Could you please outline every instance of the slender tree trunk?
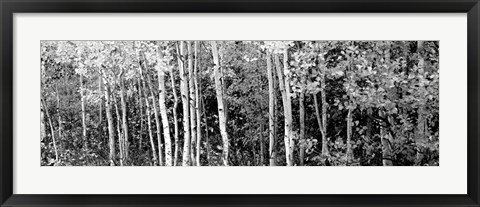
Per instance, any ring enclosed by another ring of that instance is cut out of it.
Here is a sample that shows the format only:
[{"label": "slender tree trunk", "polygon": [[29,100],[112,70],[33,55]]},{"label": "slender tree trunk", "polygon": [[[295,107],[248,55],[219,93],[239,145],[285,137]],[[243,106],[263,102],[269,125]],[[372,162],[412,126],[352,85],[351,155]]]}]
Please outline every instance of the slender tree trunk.
[{"label": "slender tree trunk", "polygon": [[154,142],[152,125],[151,124],[152,120],[151,119],[151,110],[148,97],[145,98],[146,106],[146,112],[148,129],[150,141],[152,151],[152,155],[154,160],[154,165],[159,165],[159,160],[158,160],[156,151]]},{"label": "slender tree trunk", "polygon": [[189,86],[188,81],[188,74],[185,68],[184,64],[184,60],[187,56],[186,57],[185,45],[184,41],[180,41],[180,45],[178,49],[178,43],[177,46],[177,52],[178,50],[180,55],[179,60],[179,65],[181,80],[181,93],[183,112],[183,118],[184,140],[184,144],[182,164],[184,166],[190,166],[190,148],[191,150],[190,144],[191,140],[190,139],[190,127],[189,104],[189,94],[188,90]]},{"label": "slender tree trunk", "polygon": [[55,166],[58,162],[58,152],[56,143],[54,127],[52,123],[52,119],[49,114],[48,109],[45,102],[43,98],[41,98],[42,105],[47,118],[50,126],[50,128],[52,139],[55,155]]},{"label": "slender tree trunk", "polygon": [[152,85],[152,81],[150,76],[147,72],[146,74],[148,83],[150,91],[150,95],[152,98],[152,103],[154,112],[156,127],[157,141],[158,147],[158,151],[159,165],[162,166],[163,164],[163,155],[161,135],[161,127],[157,105],[156,96],[154,92],[154,88]]},{"label": "slender tree trunk", "polygon": [[88,145],[87,140],[87,132],[85,108],[84,88],[83,79],[83,75],[80,75],[80,88],[81,102],[82,120],[82,136],[84,144],[84,149],[86,150]]},{"label": "slender tree trunk", "polygon": [[[273,79],[273,83],[274,89],[273,94],[275,98],[274,101],[274,115],[273,113],[274,121],[274,129],[273,131],[274,139],[272,155],[273,161],[275,166],[277,165],[278,151],[278,139],[279,141],[278,132],[278,127],[277,123],[281,122],[279,114],[279,106],[278,99],[279,95],[278,91],[280,91],[279,86],[279,80],[278,75],[275,69],[272,69]],[[281,98],[281,93],[280,96]]]},{"label": "slender tree trunk", "polygon": [[[160,112],[163,126],[163,130],[165,143],[165,165],[168,166],[172,166],[172,152],[171,141],[169,124],[167,115],[167,111],[165,103],[165,72],[165,68],[160,68],[159,70],[158,68],[159,90],[159,96]],[[159,57],[163,59],[163,55],[160,49],[157,52]]]},{"label": "slender tree trunk", "polygon": [[305,147],[305,108],[304,104],[305,94],[302,89],[302,92],[300,92],[299,102],[300,112],[300,161],[299,165],[302,166],[304,165]]},{"label": "slender tree trunk", "polygon": [[289,69],[287,63],[288,59],[287,50],[285,50],[284,55],[284,66],[283,70],[280,66],[280,61],[278,55],[275,55],[275,62],[277,70],[277,76],[278,74],[280,88],[282,95],[282,100],[284,108],[285,124],[284,123],[285,133],[284,139],[286,158],[287,166],[293,166],[293,151],[291,141],[293,141],[292,138],[291,123],[292,125],[291,108],[290,91],[288,78],[284,75],[283,71],[285,71]]},{"label": "slender tree trunk", "polygon": [[[147,90],[147,84],[144,76],[144,73],[142,65],[140,67],[140,76],[142,80],[142,83],[144,91],[146,108],[147,123],[151,148],[152,150],[152,154],[154,161],[154,165],[160,165],[161,161],[157,156],[154,141],[152,130],[151,121],[152,123],[151,116],[151,108],[149,98],[147,94],[149,94]],[[148,74],[145,74],[147,76],[148,80],[149,78]],[[144,66],[146,66],[146,64],[144,61]],[[147,58],[142,59],[145,61],[146,59]],[[153,98],[154,101],[155,97],[151,97]],[[150,94],[153,94],[151,91]],[[152,103],[155,104],[155,101]],[[151,85],[149,82],[149,86]],[[150,80],[147,81],[150,82]]]},{"label": "slender tree trunk", "polygon": [[123,137],[121,129],[121,119],[117,101],[117,99],[114,95],[113,99],[116,115],[116,120],[117,126],[116,124],[118,139],[119,153],[120,159],[119,157],[120,162],[120,166],[123,166],[125,162],[124,158],[125,158],[124,154],[125,154],[124,150],[124,146]]},{"label": "slender tree trunk", "polygon": [[325,69],[323,66],[322,69],[320,82],[322,90],[321,90],[322,110],[322,155],[327,156],[329,155],[328,145],[327,132],[327,111],[326,92],[325,73]]},{"label": "slender tree trunk", "polygon": [[[291,101],[290,76],[285,76],[285,83],[286,95],[287,103],[288,115],[286,119],[287,125],[287,126],[289,133],[288,140],[289,138],[290,157],[290,161],[291,165],[294,165],[294,161],[293,157],[294,153],[294,145],[295,147],[293,136],[293,125]],[[288,56],[288,50],[286,47],[283,53],[284,56],[283,61],[284,71],[289,71]]]},{"label": "slender tree trunk", "polygon": [[143,98],[142,91],[141,82],[140,78],[137,79],[138,85],[138,106],[140,109],[140,126],[139,137],[139,141],[138,150],[141,150],[142,148],[144,124],[143,103],[143,101],[142,96]]},{"label": "slender tree trunk", "polygon": [[103,97],[104,91],[104,90],[102,74],[100,72],[99,77],[99,86],[98,86],[100,94],[99,114],[99,119],[97,128],[99,129],[99,133],[103,140],[104,132],[103,126],[104,128],[103,121],[103,106],[105,105],[104,100],[104,95]]},{"label": "slender tree trunk", "polygon": [[221,66],[220,64],[218,51],[217,49],[217,45],[215,41],[211,41],[213,59],[215,66],[214,65],[215,85],[217,98],[218,110],[220,130],[223,143],[223,154],[222,152],[223,158],[223,163],[226,167],[227,166],[229,165],[228,161],[229,149],[229,142],[228,135],[226,129],[226,120],[223,102],[224,99],[223,94],[223,88],[221,82],[221,78],[222,74],[220,74],[219,70]]},{"label": "slender tree trunk", "polygon": [[[366,138],[365,142],[369,143],[372,139],[372,118],[371,118],[373,111],[371,107],[369,107],[366,112],[367,114],[367,123],[366,134]],[[367,157],[371,156],[371,150],[366,150],[365,153]]]},{"label": "slender tree trunk", "polygon": [[[253,141],[252,142],[252,166],[257,166],[257,157],[256,157],[257,155],[255,147],[256,144],[255,143],[257,142]],[[251,134],[253,133],[251,132],[250,132]]]},{"label": "slender tree trunk", "polygon": [[205,125],[205,143],[206,147],[207,161],[207,166],[210,166],[210,153],[211,149],[209,143],[209,136],[208,132],[207,117],[205,107],[204,99],[202,98],[201,97],[202,102],[201,107],[202,105],[203,118]]},{"label": "slender tree trunk", "polygon": [[200,107],[201,87],[201,83],[199,83],[199,77],[198,72],[199,74],[198,61],[198,43],[196,40],[194,45],[195,57],[194,77],[195,91],[195,101],[196,121],[197,136],[196,147],[196,162],[197,166],[201,165],[200,161],[201,141],[201,112]]},{"label": "slender tree trunk", "polygon": [[191,142],[190,157],[192,165],[196,165],[195,151],[197,135],[196,132],[196,114],[195,103],[196,105],[195,94],[196,89],[195,86],[195,80],[196,60],[195,63],[195,67],[194,64],[194,59],[193,54],[192,43],[191,41],[187,41],[188,57],[188,62],[189,92],[189,96],[190,120]]},{"label": "slender tree trunk", "polygon": [[60,104],[60,99],[59,94],[58,83],[56,83],[56,92],[57,106],[56,110],[58,119],[57,122],[58,120],[58,138],[61,142],[62,136],[62,124],[60,110],[61,105]]},{"label": "slender tree trunk", "polygon": [[[170,75],[171,83],[172,87],[172,91],[174,98],[173,112],[174,132],[174,140],[175,144],[174,155],[174,166],[177,166],[179,151],[180,148],[178,123],[178,119],[177,115],[178,105],[179,102],[175,87],[175,80],[173,70]],[[178,61],[181,62],[181,60]]]},{"label": "slender tree trunk", "polygon": [[275,140],[275,120],[275,103],[276,97],[274,85],[274,80],[272,68],[271,55],[269,51],[267,51],[267,73],[269,89],[269,158],[270,166],[274,166],[276,165]]},{"label": "slender tree trunk", "polygon": [[347,117],[347,149],[346,153],[347,161],[347,165],[350,165],[352,162],[352,149],[351,145],[352,127],[352,110],[349,106]]},{"label": "slender tree trunk", "polygon": [[153,132],[151,122],[152,122],[151,117],[151,108],[149,98],[147,95],[148,94],[146,84],[142,73],[142,77],[143,87],[145,92],[143,93],[147,96],[145,96],[146,109],[147,123],[149,135],[149,138],[152,151],[152,155],[154,160],[154,165],[158,165],[159,161],[157,157],[156,149],[155,147],[153,135],[152,130]]},{"label": "slender tree trunk", "polygon": [[128,116],[127,118],[128,113],[127,108],[127,104],[125,99],[124,84],[123,76],[121,76],[120,79],[120,98],[122,110],[122,118],[123,134],[123,138],[122,142],[124,153],[124,162],[128,161],[129,157],[129,151],[128,153],[129,148],[128,131]]},{"label": "slender tree trunk", "polygon": [[[313,95],[314,99],[315,115],[316,113],[317,122],[319,126],[320,131],[322,136],[322,152],[323,150],[323,137],[325,137],[325,133],[323,129],[323,123],[322,118],[320,114],[319,107],[318,99],[317,97],[318,93],[314,94]],[[323,155],[323,152],[322,153]]]},{"label": "slender tree trunk", "polygon": [[[158,163],[161,167],[163,164],[163,155],[161,135],[161,127],[157,105],[156,97],[155,93],[155,89],[152,82],[150,74],[148,72],[148,63],[144,53],[142,53],[143,59],[143,64],[145,71],[145,75],[147,79],[146,81],[149,89],[150,95],[152,98],[152,104],[153,108],[156,127],[157,140],[158,148]],[[141,72],[142,72],[143,75],[143,69]]]},{"label": "slender tree trunk", "polygon": [[111,102],[110,97],[110,86],[109,88],[108,84],[104,84],[105,86],[105,103],[107,119],[108,124],[109,142],[109,157],[110,165],[113,166],[115,165],[114,161],[115,157],[115,146],[114,133],[113,118],[111,110],[112,110]]},{"label": "slender tree trunk", "polygon": [[265,151],[265,146],[263,134],[262,131],[263,133],[265,126],[264,128],[264,123],[262,122],[260,126],[260,132],[259,134],[260,138],[259,142],[260,140],[260,166],[264,166],[265,164],[265,155],[264,157]]},{"label": "slender tree trunk", "polygon": [[[393,166],[393,150],[391,140],[392,142],[391,138],[382,125],[380,128],[380,132],[382,148],[382,162],[383,166]],[[385,119],[386,116],[384,111],[379,111],[379,116],[384,119]]]},{"label": "slender tree trunk", "polygon": [[44,110],[42,106],[43,104],[41,100],[41,109],[40,107],[41,113],[41,141],[42,143],[47,136],[46,133],[46,122],[45,124],[46,116]]},{"label": "slender tree trunk", "polygon": [[224,80],[225,79],[224,74],[224,69],[225,68],[221,67],[220,68],[221,79],[220,79],[222,87],[222,93],[224,94],[223,101],[225,117],[225,122],[228,128],[229,113],[228,112],[228,103],[226,99],[227,93],[226,84]]}]

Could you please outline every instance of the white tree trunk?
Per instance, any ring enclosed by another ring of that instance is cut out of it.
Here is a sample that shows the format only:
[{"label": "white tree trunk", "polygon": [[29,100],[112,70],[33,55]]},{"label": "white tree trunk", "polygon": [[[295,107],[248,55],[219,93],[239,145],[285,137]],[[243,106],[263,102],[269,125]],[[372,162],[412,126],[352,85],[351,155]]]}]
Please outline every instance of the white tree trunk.
[{"label": "white tree trunk", "polygon": [[157,105],[156,96],[154,91],[154,87],[152,85],[152,81],[150,76],[147,72],[146,74],[150,91],[150,95],[152,98],[152,103],[154,112],[156,127],[157,140],[158,148],[158,158],[159,158],[158,162],[161,167],[163,164],[163,149],[162,151],[163,146],[161,138],[161,127]]},{"label": "white tree trunk", "polygon": [[190,159],[192,165],[196,165],[196,157],[195,159],[196,154],[195,151],[197,135],[196,132],[196,114],[195,103],[196,105],[195,97],[196,99],[195,95],[196,87],[195,89],[194,59],[193,54],[192,43],[191,41],[187,41],[188,57],[188,68],[189,90],[189,98],[190,120],[191,141],[190,150]]},{"label": "white tree trunk", "polygon": [[[165,76],[165,68],[160,68],[158,69],[159,89],[159,97],[160,111],[163,127],[164,136],[165,144],[165,165],[168,166],[172,166],[172,152],[171,141],[169,124],[167,115],[167,111],[165,103],[165,80],[164,82]],[[157,53],[158,53],[160,58],[163,58],[163,53],[162,55],[160,48]]]},{"label": "white tree trunk", "polygon": [[197,54],[198,48],[198,41],[195,41],[194,45],[195,57],[194,77],[195,91],[195,100],[196,122],[197,120],[196,127],[197,131],[196,152],[196,162],[197,166],[201,166],[200,162],[201,134],[201,112],[200,107],[201,87],[201,83],[199,83],[199,77],[198,72],[199,74],[198,61],[198,52]]},{"label": "white tree trunk", "polygon": [[141,81],[139,77],[137,80],[138,88],[138,106],[140,110],[140,124],[139,139],[138,150],[142,150],[143,138],[144,123],[143,102],[144,104],[143,99]]},{"label": "white tree trunk", "polygon": [[126,102],[125,98],[124,85],[123,76],[121,76],[120,79],[120,97],[122,112],[122,117],[123,137],[122,142],[124,153],[124,161],[127,161],[129,156],[128,150],[129,148],[128,133],[128,120],[127,116],[128,114]]},{"label": "white tree trunk", "polygon": [[85,103],[84,92],[83,75],[80,75],[80,88],[81,102],[82,120],[82,135],[84,147],[85,151],[87,148],[87,131],[86,120]]},{"label": "white tree trunk", "polygon": [[[291,101],[290,77],[289,75],[285,75],[285,89],[287,102],[286,104],[288,111],[288,115],[286,118],[286,125],[288,129],[289,151],[289,159],[290,165],[293,165],[294,159],[293,160],[294,149],[293,128],[292,112]],[[283,62],[284,70],[285,72],[289,71],[288,56],[288,50],[289,49],[285,48],[283,53],[284,57]]]},{"label": "white tree trunk", "polygon": [[113,100],[116,114],[117,122],[116,121],[117,125],[116,124],[118,138],[119,154],[120,167],[121,166],[123,166],[125,162],[124,157],[125,159],[124,153],[125,155],[124,146],[123,137],[121,129],[121,118],[119,110],[117,101],[115,96],[114,95]]},{"label": "white tree trunk", "polygon": [[274,166],[276,165],[275,140],[275,100],[276,99],[275,92],[272,67],[271,54],[268,50],[267,52],[267,73],[269,89],[269,156],[270,166]]},{"label": "white tree trunk", "polygon": [[[174,132],[174,140],[175,144],[174,155],[174,161],[173,165],[176,166],[177,166],[179,152],[180,148],[179,135],[178,122],[177,111],[179,102],[175,87],[175,80],[173,70],[170,75],[171,83],[172,87],[172,91],[174,98],[173,112]],[[177,62],[181,62],[180,60]]]},{"label": "white tree trunk", "polygon": [[[291,114],[291,104],[290,97],[289,82],[287,78],[285,77],[284,72],[287,68],[288,71],[288,65],[285,65],[288,61],[284,59],[284,68],[281,68],[279,59],[278,55],[275,55],[275,62],[277,70],[277,76],[278,74],[280,88],[282,95],[282,100],[284,108],[285,124],[284,123],[285,132],[284,141],[287,166],[293,166],[293,152],[291,146],[292,135],[291,128],[292,119]],[[284,54],[284,58],[289,57]],[[288,87],[288,92],[287,90]]]},{"label": "white tree trunk", "polygon": [[157,165],[159,161],[157,157],[152,130],[151,121],[151,109],[150,105],[149,100],[147,89],[142,67],[140,67],[140,76],[142,80],[143,90],[144,88],[144,93],[142,93],[146,96],[144,98],[146,106],[147,126],[148,126],[149,138],[152,151],[153,161],[154,159],[154,165]]},{"label": "white tree trunk", "polygon": [[190,124],[189,107],[188,78],[188,74],[185,68],[184,64],[184,60],[187,56],[186,57],[185,45],[184,41],[180,41],[180,45],[177,49],[180,55],[179,58],[179,66],[181,79],[181,83],[180,85],[181,89],[181,93],[183,112],[183,118],[184,140],[184,144],[182,164],[184,166],[189,166],[190,164]]},{"label": "white tree trunk", "polygon": [[107,120],[108,124],[109,140],[109,157],[110,165],[113,166],[115,165],[114,161],[115,157],[115,150],[114,129],[112,112],[111,111],[112,109],[110,97],[110,88],[108,84],[104,84],[105,86],[105,104]]},{"label": "white tree trunk", "polygon": [[227,166],[229,165],[228,161],[229,149],[229,142],[228,135],[226,129],[226,120],[223,102],[223,88],[221,83],[221,79],[222,73],[221,75],[220,70],[221,64],[220,66],[219,56],[217,48],[217,45],[215,41],[211,41],[213,59],[215,66],[214,65],[215,85],[217,98],[218,110],[220,130],[222,138],[223,144],[223,154],[222,152],[223,158],[223,163],[226,167]]}]

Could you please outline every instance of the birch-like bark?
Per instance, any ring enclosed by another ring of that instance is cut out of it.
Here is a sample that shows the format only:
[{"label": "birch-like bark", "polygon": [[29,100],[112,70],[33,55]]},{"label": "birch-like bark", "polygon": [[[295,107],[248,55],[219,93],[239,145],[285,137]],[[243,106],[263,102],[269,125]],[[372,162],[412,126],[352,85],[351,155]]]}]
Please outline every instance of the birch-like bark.
[{"label": "birch-like bark", "polygon": [[[173,165],[176,166],[177,166],[178,158],[180,147],[179,134],[178,123],[178,119],[177,114],[178,106],[179,102],[175,86],[175,79],[173,71],[172,71],[170,75],[170,78],[172,87],[172,91],[174,98],[173,112],[174,132],[174,140],[175,144]],[[177,61],[180,63],[181,61],[182,60]]]},{"label": "birch-like bark", "polygon": [[163,155],[161,135],[161,127],[157,105],[156,96],[154,92],[154,88],[152,85],[152,81],[150,76],[147,71],[145,75],[146,75],[150,93],[150,95],[152,99],[152,103],[154,114],[155,122],[156,126],[156,130],[158,149],[158,163],[161,167],[163,164]]},{"label": "birch-like bark", "polygon": [[277,73],[280,91],[282,96],[282,100],[284,111],[285,122],[284,123],[284,142],[286,159],[287,165],[290,166],[291,164],[289,157],[290,153],[289,147],[289,138],[288,140],[289,134],[286,118],[288,115],[287,109],[286,104],[287,106],[287,101],[285,89],[284,74],[280,64],[280,60],[277,54],[274,55],[274,56]]},{"label": "birch-like bark", "polygon": [[181,86],[181,93],[183,112],[183,118],[184,140],[184,144],[182,164],[184,166],[190,166],[190,141],[191,143],[190,136],[190,127],[189,104],[189,94],[188,90],[189,86],[188,81],[188,73],[185,68],[184,63],[186,57],[185,45],[184,41],[180,41],[180,45],[177,44],[177,52],[180,54],[178,59],[179,63],[179,67],[181,79],[180,88]]},{"label": "birch-like bark", "polygon": [[327,132],[327,111],[326,92],[325,72],[325,67],[321,67],[321,74],[320,85],[322,90],[321,90],[322,110],[322,129],[321,127],[322,133],[322,155],[327,156],[329,155],[328,145]]},{"label": "birch-like bark", "polygon": [[47,136],[46,133],[46,122],[45,124],[46,116],[44,110],[42,106],[43,103],[41,101],[41,109],[40,107],[41,113],[41,141],[42,143]]},{"label": "birch-like bark", "polygon": [[[288,115],[286,118],[287,127],[289,132],[288,137],[289,141],[290,165],[294,165],[294,161],[293,157],[294,153],[294,142],[295,142],[293,138],[293,122],[291,102],[291,96],[290,81],[290,77],[289,75],[285,75],[285,88],[287,103]],[[285,48],[283,52],[283,56],[284,56],[283,60],[284,72],[285,72],[289,71],[288,56],[288,48]]]},{"label": "birch-like bark", "polygon": [[122,121],[123,133],[122,146],[124,153],[124,162],[128,160],[129,155],[128,151],[129,147],[128,133],[128,119],[127,114],[128,116],[127,106],[125,98],[125,93],[123,76],[123,72],[122,71],[122,76],[120,76],[120,99],[122,111]]},{"label": "birch-like bark", "polygon": [[207,166],[211,165],[210,164],[210,153],[211,149],[209,143],[209,136],[208,132],[207,117],[206,115],[205,104],[204,100],[200,95],[202,103],[201,101],[201,103],[203,115],[203,120],[205,124],[205,142],[207,158]]},{"label": "birch-like bark", "polygon": [[189,88],[189,92],[190,126],[191,135],[190,156],[190,160],[192,165],[196,165],[196,157],[195,159],[196,154],[195,151],[197,135],[196,132],[196,114],[195,103],[196,105],[195,96],[195,90],[196,92],[195,83],[195,73],[194,68],[196,65],[196,63],[194,67],[194,60],[193,54],[192,43],[191,41],[187,41],[188,59],[188,72]]},{"label": "birch-like bark", "polygon": [[138,106],[140,110],[140,126],[139,137],[139,141],[138,150],[140,150],[142,149],[143,139],[144,119],[143,106],[143,99],[141,82],[140,78],[137,79],[138,89]]},{"label": "birch-like bark", "polygon": [[[287,93],[287,89],[290,86],[286,84],[289,82],[285,79],[287,79],[284,74],[285,69],[288,69],[288,66],[284,65],[284,66],[283,70],[280,65],[280,60],[278,56],[279,55],[274,55],[275,57],[275,62],[277,70],[277,74],[279,79],[279,82],[280,90],[282,94],[282,100],[284,108],[285,123],[284,124],[285,133],[284,138],[285,150],[287,166],[292,166],[293,164],[293,153],[291,149],[291,143],[290,145],[291,137],[291,111],[291,104],[289,94],[289,90]],[[284,64],[288,63],[287,62],[287,60],[284,60]],[[284,53],[284,58],[287,57]]]},{"label": "birch-like bark", "polygon": [[83,75],[80,75],[80,87],[81,103],[82,121],[82,136],[84,144],[84,149],[86,150],[88,145],[87,142],[87,131],[86,120],[85,103],[84,92]]},{"label": "birch-like bark", "polygon": [[112,106],[110,96],[110,88],[107,83],[104,84],[105,88],[105,104],[107,120],[108,124],[109,140],[109,157],[110,165],[113,166],[115,165],[114,161],[115,157],[115,144],[114,133],[115,135],[114,129],[113,118],[111,110],[112,110]]},{"label": "birch-like bark", "polygon": [[196,121],[197,136],[196,147],[196,162],[197,166],[201,165],[200,161],[201,141],[202,136],[201,131],[202,133],[201,126],[201,112],[200,108],[201,86],[201,82],[199,83],[198,53],[198,41],[195,41],[194,45],[195,57],[194,77],[195,91],[195,101]]},{"label": "birch-like bark", "polygon": [[299,165],[302,166],[304,165],[305,147],[305,108],[304,104],[305,94],[302,89],[302,91],[300,93],[299,101],[300,119],[300,153],[299,157],[300,161]]},{"label": "birch-like bark", "polygon": [[103,126],[104,128],[103,121],[103,106],[105,105],[104,100],[104,95],[103,97],[104,91],[103,80],[102,73],[100,73],[99,76],[99,83],[98,88],[100,96],[99,111],[99,119],[97,127],[99,129],[99,133],[102,137],[104,135],[104,131]]},{"label": "birch-like bark", "polygon": [[144,77],[142,66],[140,68],[140,76],[142,80],[142,84],[144,91],[145,98],[146,110],[147,122],[149,137],[151,147],[152,151],[152,156],[154,161],[154,165],[157,165],[160,161],[158,160],[155,146],[154,141],[152,130],[151,121],[151,108],[147,90],[146,81]]},{"label": "birch-like bark", "polygon": [[[148,136],[150,139],[150,145],[152,149],[153,165],[157,165],[161,162],[160,161],[157,156],[157,151],[155,148],[155,143],[153,139],[152,125],[151,110],[150,101],[148,95],[149,93],[147,88],[147,84],[144,76],[147,74],[144,74],[142,63],[141,65],[140,63],[140,78],[142,79],[143,93],[145,96],[145,114],[147,117]],[[145,56],[143,56],[143,63],[146,64],[145,60],[146,60]],[[155,100],[154,96],[153,98],[152,96],[153,100]],[[142,55],[144,54],[139,54]]]},{"label": "birch-like bark", "polygon": [[123,137],[121,129],[121,118],[119,110],[117,101],[115,96],[114,95],[113,99],[116,115],[116,124],[119,150],[119,154],[120,166],[123,166],[125,162],[124,157],[125,152],[124,151],[124,146]]},{"label": "birch-like bark", "polygon": [[269,89],[269,158],[270,166],[276,166],[275,139],[275,102],[276,96],[275,92],[273,76],[272,72],[272,63],[271,58],[272,60],[271,54],[268,50],[267,52],[267,73]]},{"label": "birch-like bark", "polygon": [[150,74],[148,72],[148,63],[144,53],[142,53],[143,59],[143,66],[145,71],[142,71],[142,73],[145,72],[146,80],[152,100],[152,104],[153,108],[156,127],[156,131],[158,148],[158,163],[161,167],[163,164],[163,149],[162,151],[163,146],[161,138],[161,127],[158,109],[157,106],[156,96],[154,90],[155,92],[151,78]]},{"label": "birch-like bark", "polygon": [[[168,166],[172,166],[172,149],[171,144],[170,129],[167,115],[167,111],[165,103],[165,68],[159,68],[158,70],[159,88],[159,97],[160,111],[163,127],[163,132],[165,143],[165,165]],[[163,54],[159,48],[157,51],[159,58],[163,58]]]},{"label": "birch-like bark", "polygon": [[220,64],[218,51],[216,41],[211,41],[213,60],[215,65],[214,66],[215,84],[218,108],[218,111],[220,130],[223,143],[223,149],[222,158],[224,166],[228,166],[229,165],[228,161],[229,149],[229,142],[228,135],[226,129],[226,120],[223,102],[224,99],[223,94],[223,88],[221,83],[221,79],[222,75],[220,72],[220,68],[221,66]]},{"label": "birch-like bark", "polygon": [[62,138],[62,123],[60,111],[60,106],[61,108],[60,102],[59,91],[58,87],[58,83],[55,84],[56,90],[56,95],[57,105],[56,110],[57,114],[58,128],[58,139],[61,140]]}]

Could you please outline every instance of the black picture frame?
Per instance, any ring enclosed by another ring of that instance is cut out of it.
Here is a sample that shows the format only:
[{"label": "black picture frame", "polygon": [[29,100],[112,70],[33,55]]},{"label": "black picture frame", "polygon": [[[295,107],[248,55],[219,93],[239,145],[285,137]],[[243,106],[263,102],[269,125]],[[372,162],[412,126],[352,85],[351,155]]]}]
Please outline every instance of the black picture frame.
[{"label": "black picture frame", "polygon": [[[479,153],[479,106],[480,92],[479,82],[480,78],[479,67],[479,19],[480,7],[479,0],[335,0],[229,0],[142,0],[138,1],[132,0],[71,0],[0,0],[1,19],[0,82],[0,115],[1,119],[0,132],[0,206],[480,206],[479,195],[480,174],[479,167],[480,158]],[[312,195],[85,195],[31,195],[13,194],[13,118],[13,94],[13,27],[13,13],[116,13],[118,12],[151,13],[161,12],[170,13],[256,13],[260,12],[271,13],[315,13],[319,12],[340,13],[467,13],[468,37],[468,179],[467,194],[463,195]]]}]

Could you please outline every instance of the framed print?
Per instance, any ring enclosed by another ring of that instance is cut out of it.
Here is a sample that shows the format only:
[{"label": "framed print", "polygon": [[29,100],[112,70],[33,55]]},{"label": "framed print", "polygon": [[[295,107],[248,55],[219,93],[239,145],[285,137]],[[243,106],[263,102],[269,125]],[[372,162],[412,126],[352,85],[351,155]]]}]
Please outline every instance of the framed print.
[{"label": "framed print", "polygon": [[188,0],[176,1],[148,0],[139,2],[127,0],[97,1],[21,1],[2,1],[1,92],[1,206],[135,206],[139,205],[160,206],[364,206],[377,205],[420,206],[479,206],[478,153],[478,59],[479,5],[477,0],[457,1],[328,1],[317,0],[296,2],[287,0],[231,1]]}]

